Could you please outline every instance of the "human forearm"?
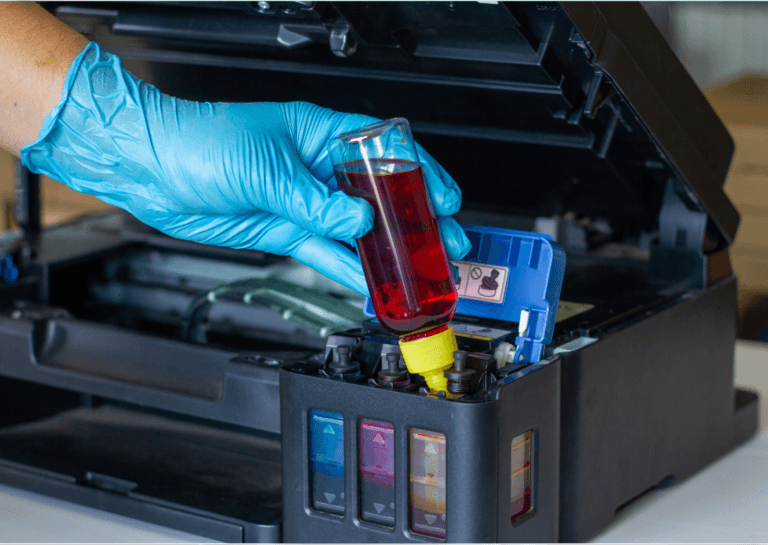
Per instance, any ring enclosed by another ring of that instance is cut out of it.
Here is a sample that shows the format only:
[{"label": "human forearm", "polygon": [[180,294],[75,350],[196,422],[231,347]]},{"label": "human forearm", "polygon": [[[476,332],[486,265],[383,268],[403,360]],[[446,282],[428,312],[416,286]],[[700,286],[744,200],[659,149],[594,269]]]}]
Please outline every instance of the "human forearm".
[{"label": "human forearm", "polygon": [[0,147],[18,156],[20,148],[35,141],[47,115],[59,101],[67,72],[72,62],[88,43],[87,39],[62,23],[38,5],[31,2],[0,2]]}]

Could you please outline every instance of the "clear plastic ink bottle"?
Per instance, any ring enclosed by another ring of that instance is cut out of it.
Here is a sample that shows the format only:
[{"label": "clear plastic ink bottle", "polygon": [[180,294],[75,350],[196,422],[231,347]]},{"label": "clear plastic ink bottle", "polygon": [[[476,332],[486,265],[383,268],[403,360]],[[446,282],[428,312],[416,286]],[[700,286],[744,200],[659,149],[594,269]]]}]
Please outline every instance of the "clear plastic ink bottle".
[{"label": "clear plastic ink bottle", "polygon": [[453,352],[457,350],[456,339],[448,323],[456,311],[458,296],[446,251],[441,241],[436,218],[424,181],[416,150],[407,120],[396,117],[332,139],[329,149],[339,187],[348,195],[364,199],[374,208],[375,216],[372,230],[356,242],[377,318],[383,327],[400,337],[400,348],[408,370],[424,377],[432,391],[446,391],[446,380],[442,372],[453,364]]}]

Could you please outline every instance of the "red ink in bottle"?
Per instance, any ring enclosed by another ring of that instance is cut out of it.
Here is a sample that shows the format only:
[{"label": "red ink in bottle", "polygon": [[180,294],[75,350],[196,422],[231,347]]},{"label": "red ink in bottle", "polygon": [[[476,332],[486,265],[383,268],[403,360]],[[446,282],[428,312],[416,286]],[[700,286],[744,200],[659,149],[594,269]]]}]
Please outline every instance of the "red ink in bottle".
[{"label": "red ink in bottle", "polygon": [[442,371],[453,364],[452,354],[457,348],[455,338],[448,324],[455,312],[458,298],[451,267],[439,233],[436,217],[429,198],[408,125],[404,119],[392,119],[339,137],[330,145],[335,173],[340,189],[351,196],[364,199],[372,206],[375,216],[372,230],[356,242],[377,318],[383,327],[401,337],[400,346],[409,371],[423,375],[431,389],[445,391],[446,383]]}]

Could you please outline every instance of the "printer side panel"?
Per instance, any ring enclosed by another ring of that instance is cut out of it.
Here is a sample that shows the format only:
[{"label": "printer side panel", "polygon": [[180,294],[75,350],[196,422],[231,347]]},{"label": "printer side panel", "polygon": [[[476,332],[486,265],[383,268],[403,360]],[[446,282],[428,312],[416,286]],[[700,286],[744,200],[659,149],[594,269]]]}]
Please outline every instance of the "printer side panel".
[{"label": "printer side panel", "polygon": [[634,322],[621,325],[615,333],[563,358],[561,414],[561,487],[560,540],[570,542],[587,540],[611,523],[618,508],[654,487],[680,481],[692,475],[750,437],[756,428],[757,408],[756,397],[750,395],[747,403],[736,403],[747,395],[733,389],[734,351],[736,319],[736,277],[731,277],[660,311],[649,310]]}]

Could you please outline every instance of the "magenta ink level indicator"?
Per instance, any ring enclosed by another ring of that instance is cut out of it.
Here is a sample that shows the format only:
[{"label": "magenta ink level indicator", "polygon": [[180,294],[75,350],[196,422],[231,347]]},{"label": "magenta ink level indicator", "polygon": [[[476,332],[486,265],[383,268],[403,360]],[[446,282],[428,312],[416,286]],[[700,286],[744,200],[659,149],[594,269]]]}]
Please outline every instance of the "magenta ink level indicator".
[{"label": "magenta ink level indicator", "polygon": [[394,528],[395,516],[394,469],[395,452],[394,447],[394,428],[392,424],[368,419],[360,419],[359,424],[359,463],[361,520]]}]

